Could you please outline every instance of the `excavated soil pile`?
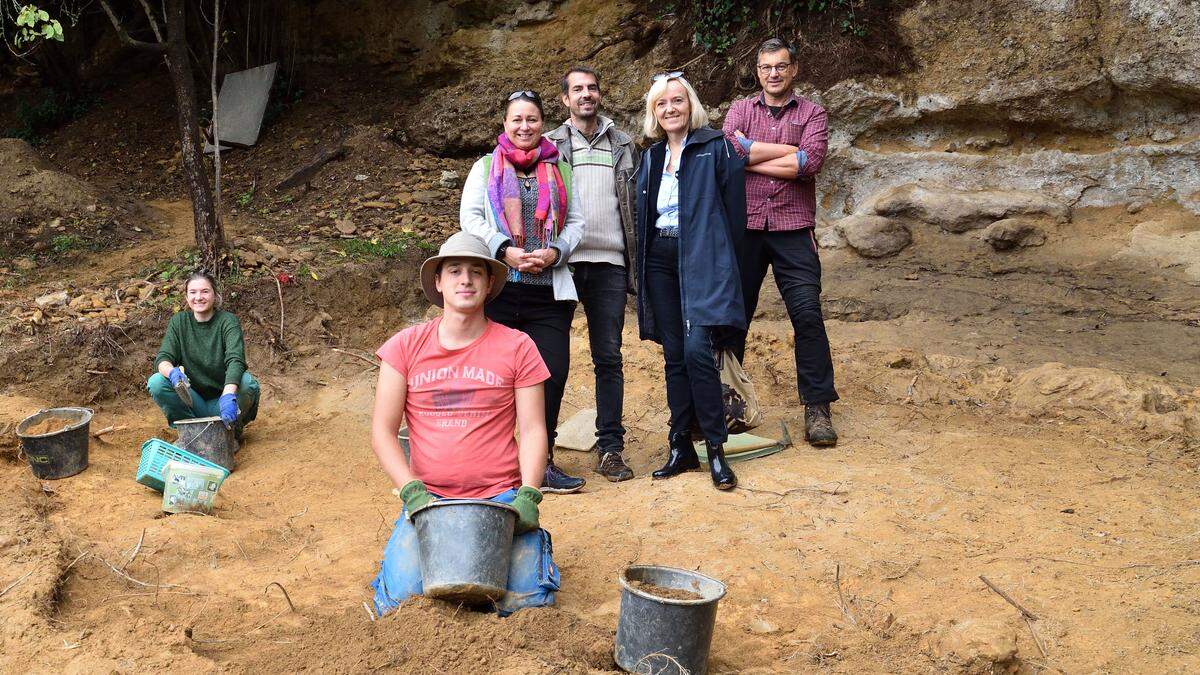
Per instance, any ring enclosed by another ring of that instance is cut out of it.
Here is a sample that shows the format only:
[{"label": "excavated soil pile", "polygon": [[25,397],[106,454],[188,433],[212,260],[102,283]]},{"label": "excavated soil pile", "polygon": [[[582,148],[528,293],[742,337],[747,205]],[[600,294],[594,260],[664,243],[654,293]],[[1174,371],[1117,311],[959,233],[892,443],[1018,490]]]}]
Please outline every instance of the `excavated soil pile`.
[{"label": "excavated soil pile", "polygon": [[678,600],[702,600],[703,596],[701,594],[683,589],[660,586],[647,582],[632,582],[631,585],[635,588],[641,591],[659,598]]},{"label": "excavated soil pile", "polygon": [[78,177],[58,170],[32,147],[20,139],[4,138],[0,140],[0,184],[6,189],[0,190],[0,261],[16,254],[43,253],[61,254],[86,242],[93,248],[106,248],[109,241],[133,239],[146,232],[147,219],[143,209],[131,200],[118,197]]},{"label": "excavated soil pile", "polygon": [[71,426],[74,422],[71,420],[51,417],[43,420],[31,426],[24,430],[24,435],[29,436],[38,436],[60,432]]},{"label": "excavated soil pile", "polygon": [[612,657],[613,633],[553,607],[525,610],[506,618],[472,611],[418,596],[402,605],[396,612],[372,623],[360,612],[314,621],[299,630],[260,641],[244,655],[212,655],[216,660],[231,660],[241,672],[362,672],[390,670],[411,673],[480,672],[538,672],[581,673],[616,670]]}]

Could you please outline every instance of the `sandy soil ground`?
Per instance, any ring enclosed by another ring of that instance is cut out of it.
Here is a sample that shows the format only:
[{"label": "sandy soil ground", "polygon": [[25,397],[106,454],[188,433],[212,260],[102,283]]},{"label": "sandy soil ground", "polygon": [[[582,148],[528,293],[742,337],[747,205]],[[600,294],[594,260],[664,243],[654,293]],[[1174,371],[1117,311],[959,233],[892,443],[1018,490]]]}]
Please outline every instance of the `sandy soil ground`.
[{"label": "sandy soil ground", "polygon": [[[834,408],[842,441],[836,449],[814,449],[802,443],[802,409],[794,388],[789,324],[774,288],[766,289],[747,365],[767,405],[766,433],[786,424],[797,444],[780,454],[739,465],[740,490],[717,494],[703,472],[655,483],[647,475],[663,459],[666,413],[658,348],[638,341],[632,315],[626,329],[628,454],[637,479],[612,485],[593,473],[593,455],[562,451],[561,464],[590,478],[583,494],[548,497],[541,508],[564,579],[557,606],[501,620],[420,600],[373,624],[362,606],[399,506],[372,455],[366,437],[376,371],[361,360],[317,346],[293,346],[302,356],[284,362],[253,346],[251,367],[264,383],[264,404],[211,517],[162,514],[159,494],[133,482],[140,443],[153,436],[174,438],[144,394],[100,401],[92,428],[124,427],[92,442],[89,470],[65,481],[37,482],[6,436],[0,457],[0,668],[36,672],[138,672],[152,670],[361,672],[386,668],[415,672],[593,672],[609,670],[619,603],[618,572],[633,562],[692,568],[725,581],[710,664],[713,672],[1039,672],[1194,672],[1200,665],[1200,518],[1197,514],[1197,400],[1200,396],[1196,288],[1170,270],[1116,259],[1133,224],[1112,212],[1083,213],[1043,248],[998,257],[966,239],[924,235],[901,257],[869,263],[842,251],[826,253],[826,304],[842,399]],[[414,318],[411,303],[381,307],[341,345],[367,350]],[[593,393],[585,326],[579,318],[564,417],[591,404]],[[0,396],[0,426],[44,407],[74,402],[45,399],[35,383],[9,382]],[[1038,618],[1029,621],[979,579],[982,574]],[[119,274],[118,267],[81,265],[79,275]]]}]

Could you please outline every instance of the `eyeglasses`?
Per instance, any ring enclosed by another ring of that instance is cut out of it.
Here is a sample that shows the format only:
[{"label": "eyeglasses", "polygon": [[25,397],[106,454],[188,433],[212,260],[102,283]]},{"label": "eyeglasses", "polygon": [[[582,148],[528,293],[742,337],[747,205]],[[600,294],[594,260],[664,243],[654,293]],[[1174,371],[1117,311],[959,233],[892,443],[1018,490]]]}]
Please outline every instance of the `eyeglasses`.
[{"label": "eyeglasses", "polygon": [[789,61],[788,63],[770,65],[766,64],[761,64],[756,67],[758,71],[763,74],[769,74],[773,72],[782,74],[792,65]]},{"label": "eyeglasses", "polygon": [[508,96],[507,101],[512,101],[522,97],[536,100],[540,100],[539,96],[536,92],[528,90],[520,90],[512,93]]},{"label": "eyeglasses", "polygon": [[683,71],[672,71],[668,72],[660,73],[651,77],[651,82],[657,82],[666,79],[673,79],[682,78],[683,74]]}]

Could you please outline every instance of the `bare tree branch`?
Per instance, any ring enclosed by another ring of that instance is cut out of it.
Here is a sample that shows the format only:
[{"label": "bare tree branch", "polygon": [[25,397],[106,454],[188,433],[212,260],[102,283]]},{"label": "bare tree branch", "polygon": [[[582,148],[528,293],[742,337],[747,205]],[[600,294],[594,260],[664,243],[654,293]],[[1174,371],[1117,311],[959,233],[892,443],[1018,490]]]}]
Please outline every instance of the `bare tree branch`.
[{"label": "bare tree branch", "polygon": [[[100,0],[100,4],[106,14],[109,18],[117,33],[122,42],[129,46],[144,50],[162,53],[166,51],[165,43],[161,42],[155,43],[146,42],[134,39],[130,36],[124,26],[113,11],[110,6],[107,0]],[[159,32],[156,27],[155,34]]]},{"label": "bare tree branch", "polygon": [[151,28],[156,38],[159,43],[165,42],[157,21],[155,18],[147,0],[139,0],[139,1],[143,8]]}]

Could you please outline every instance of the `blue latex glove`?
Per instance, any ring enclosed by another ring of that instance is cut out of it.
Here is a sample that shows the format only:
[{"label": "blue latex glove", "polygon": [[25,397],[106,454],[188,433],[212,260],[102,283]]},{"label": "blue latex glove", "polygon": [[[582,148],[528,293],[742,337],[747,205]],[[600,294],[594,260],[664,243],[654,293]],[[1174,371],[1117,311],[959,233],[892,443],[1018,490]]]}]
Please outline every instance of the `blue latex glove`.
[{"label": "blue latex glove", "polygon": [[743,149],[744,151],[749,152],[754,141],[751,140],[743,136],[737,136],[736,139]]},{"label": "blue latex glove", "polygon": [[168,378],[172,386],[178,386],[181,382],[190,385],[190,382],[180,367],[173,367],[169,373]]},{"label": "blue latex glove", "polygon": [[237,398],[236,394],[232,393],[225,393],[219,399],[220,417],[226,426],[232,425],[236,420],[238,415]]}]

